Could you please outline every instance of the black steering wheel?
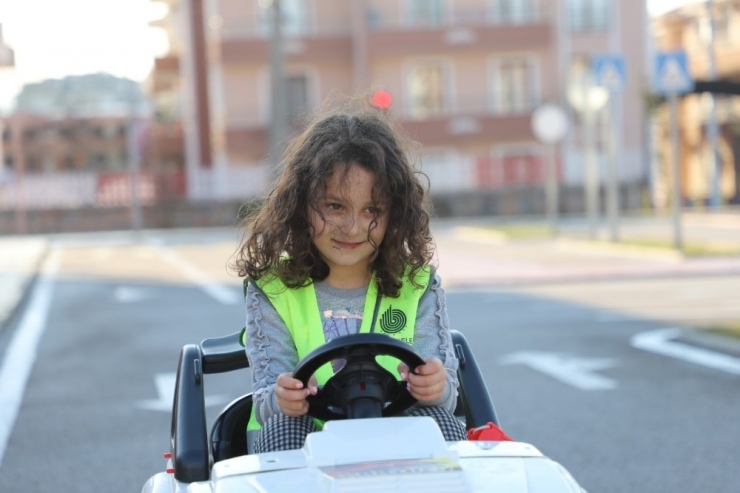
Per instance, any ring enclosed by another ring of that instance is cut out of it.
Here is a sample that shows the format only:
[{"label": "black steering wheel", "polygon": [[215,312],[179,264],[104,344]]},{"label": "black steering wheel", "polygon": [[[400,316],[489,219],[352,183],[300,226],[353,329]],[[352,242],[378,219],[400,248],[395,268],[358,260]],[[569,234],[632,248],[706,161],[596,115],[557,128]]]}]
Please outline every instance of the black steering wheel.
[{"label": "black steering wheel", "polygon": [[405,363],[411,371],[425,362],[408,344],[383,334],[356,334],[337,338],[309,353],[298,365],[293,374],[293,378],[300,380],[307,387],[310,378],[321,366],[337,359],[346,359],[346,364],[323,385],[315,395],[309,395],[307,399],[310,405],[308,415],[324,421],[346,419],[384,417],[397,415],[415,403],[416,399],[411,396],[406,387],[406,382],[399,381],[396,376],[378,364],[375,359],[376,356],[385,355],[394,357]]}]

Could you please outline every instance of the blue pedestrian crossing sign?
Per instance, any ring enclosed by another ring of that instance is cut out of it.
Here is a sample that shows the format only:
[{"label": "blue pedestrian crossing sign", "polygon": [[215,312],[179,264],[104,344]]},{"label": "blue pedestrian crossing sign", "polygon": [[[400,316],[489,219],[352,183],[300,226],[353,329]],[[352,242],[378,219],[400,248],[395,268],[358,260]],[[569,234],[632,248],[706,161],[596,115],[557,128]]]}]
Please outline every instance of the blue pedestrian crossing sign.
[{"label": "blue pedestrian crossing sign", "polygon": [[626,84],[626,74],[625,61],[623,55],[597,55],[592,60],[592,70],[595,84],[603,87],[610,92],[622,92]]},{"label": "blue pedestrian crossing sign", "polygon": [[656,93],[667,95],[676,95],[692,91],[694,87],[694,81],[689,71],[687,55],[684,51],[674,51],[670,52],[659,52],[655,54],[654,63],[653,86]]}]

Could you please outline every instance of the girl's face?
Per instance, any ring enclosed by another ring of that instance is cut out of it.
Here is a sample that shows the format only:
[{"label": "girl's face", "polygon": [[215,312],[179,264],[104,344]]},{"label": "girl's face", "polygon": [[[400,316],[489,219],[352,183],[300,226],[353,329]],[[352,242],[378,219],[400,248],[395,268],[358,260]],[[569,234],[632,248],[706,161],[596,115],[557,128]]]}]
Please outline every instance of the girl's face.
[{"label": "girl's face", "polygon": [[312,231],[312,241],[331,270],[326,282],[338,284],[358,284],[366,281],[371,256],[383,240],[387,224],[388,212],[383,205],[374,203],[372,194],[375,176],[357,164],[352,163],[346,173],[335,171],[327,183],[325,196],[319,204],[323,217],[311,208],[309,212],[309,218]]}]

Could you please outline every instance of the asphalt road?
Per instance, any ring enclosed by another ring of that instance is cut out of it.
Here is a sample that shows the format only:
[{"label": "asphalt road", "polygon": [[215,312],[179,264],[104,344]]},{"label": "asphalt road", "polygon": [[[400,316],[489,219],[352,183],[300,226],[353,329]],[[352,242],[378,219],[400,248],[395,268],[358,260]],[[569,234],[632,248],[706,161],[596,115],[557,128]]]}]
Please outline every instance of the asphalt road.
[{"label": "asphalt road", "polygon": [[[28,350],[29,379],[0,467],[0,491],[58,492],[139,491],[148,477],[164,468],[162,453],[168,449],[171,380],[181,345],[239,330],[244,320],[240,282],[226,267],[236,238],[201,235],[168,236],[160,241],[129,243],[94,238],[68,241],[55,257],[58,268],[45,285],[43,275],[35,287],[47,286],[48,305],[31,296],[25,309],[0,339],[4,359],[14,336],[35,324],[42,326],[36,358]],[[661,491],[682,492],[740,492],[740,476],[737,472],[737,445],[739,437],[740,376],[638,349],[630,343],[635,335],[667,327],[674,321],[642,310],[603,294],[609,286],[618,291],[621,282],[491,288],[489,284],[466,286],[459,278],[449,286],[448,301],[452,326],[467,334],[484,374],[504,429],[514,438],[531,443],[564,465],[589,492]],[[215,404],[208,409],[213,419],[221,404],[249,390],[249,371],[208,377],[205,390]],[[440,260],[449,266],[476,246],[445,239],[442,231]],[[702,278],[710,292],[729,281],[726,277]],[[480,255],[497,255],[489,247]],[[666,306],[667,294],[655,302]]]}]

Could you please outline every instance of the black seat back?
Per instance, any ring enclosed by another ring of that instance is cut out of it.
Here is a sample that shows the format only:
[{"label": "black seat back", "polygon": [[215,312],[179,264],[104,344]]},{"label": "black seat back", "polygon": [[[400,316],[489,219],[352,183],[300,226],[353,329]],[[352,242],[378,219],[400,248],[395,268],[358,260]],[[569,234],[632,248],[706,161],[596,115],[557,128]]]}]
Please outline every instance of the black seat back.
[{"label": "black seat back", "polygon": [[499,423],[493,403],[482,375],[465,336],[459,331],[451,330],[453,344],[459,363],[458,373],[459,387],[458,404],[455,412],[456,416],[466,416],[466,429],[473,429],[491,422],[499,426]]},{"label": "black seat back", "polygon": [[211,432],[211,451],[214,463],[230,458],[248,454],[246,428],[252,409],[252,395],[251,393],[234,400],[225,407],[214,422]]}]

